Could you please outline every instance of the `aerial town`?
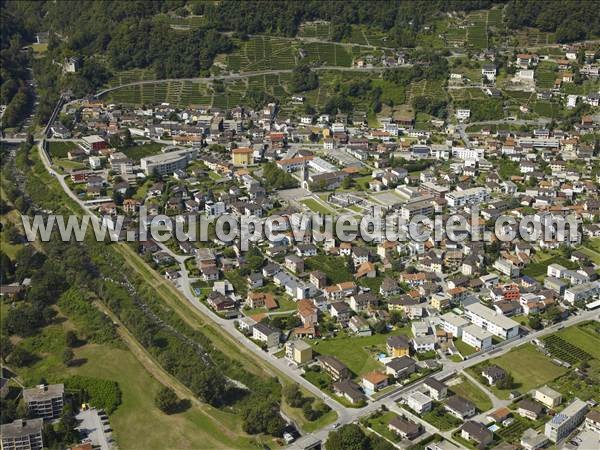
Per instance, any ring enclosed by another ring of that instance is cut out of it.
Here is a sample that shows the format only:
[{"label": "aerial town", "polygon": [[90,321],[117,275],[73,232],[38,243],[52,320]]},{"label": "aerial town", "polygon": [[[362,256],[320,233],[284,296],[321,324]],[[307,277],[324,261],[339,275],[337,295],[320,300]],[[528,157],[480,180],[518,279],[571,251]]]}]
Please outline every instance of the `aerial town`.
[{"label": "aerial town", "polygon": [[[158,95],[159,80],[121,78],[83,96],[72,87],[61,91],[47,118],[34,132],[2,128],[2,304],[1,450],[157,448],[236,448],[453,450],[458,449],[600,449],[600,40],[578,39],[564,44],[545,42],[465,53],[452,40],[448,54],[423,60],[414,52],[368,42],[352,53],[335,94],[320,91],[336,64],[315,64],[312,58],[325,21],[304,22],[290,52],[311,63],[283,70],[292,79],[284,96],[236,97],[223,86],[197,98],[169,75],[167,91]],[[341,216],[358,222],[372,216],[399,221],[408,239],[357,236],[349,241],[328,230],[315,239],[302,220]],[[95,227],[109,232],[97,242],[84,232],[81,239],[31,238],[30,218],[60,215],[90,218]],[[224,217],[266,226],[275,215],[280,221],[277,238],[224,239],[214,224]],[[387,90],[417,68],[426,73],[421,94],[403,94],[397,102]],[[238,54],[214,57],[219,70],[209,76],[237,83],[244,70]],[[65,79],[83,72],[81,57],[72,56],[53,62]],[[457,233],[437,230],[434,221],[460,217],[466,226]],[[264,75],[256,65],[247,77],[262,76],[267,90],[279,50],[274,50]],[[378,108],[351,91],[378,89]],[[34,57],[52,39],[47,31],[35,34]],[[179,230],[192,217],[207,221],[207,229]],[[427,94],[442,65],[441,94]],[[409,232],[415,220],[429,237],[415,240]],[[147,410],[149,425],[129,438]],[[342,103],[344,94],[361,99],[351,109]],[[181,430],[182,438],[168,438],[163,429]],[[501,7],[483,11],[488,22]],[[307,86],[289,91],[300,76]],[[337,100],[321,105],[320,94]],[[568,233],[557,230],[569,219]],[[473,239],[476,228],[487,237]],[[247,58],[249,41],[241,40]]]}]

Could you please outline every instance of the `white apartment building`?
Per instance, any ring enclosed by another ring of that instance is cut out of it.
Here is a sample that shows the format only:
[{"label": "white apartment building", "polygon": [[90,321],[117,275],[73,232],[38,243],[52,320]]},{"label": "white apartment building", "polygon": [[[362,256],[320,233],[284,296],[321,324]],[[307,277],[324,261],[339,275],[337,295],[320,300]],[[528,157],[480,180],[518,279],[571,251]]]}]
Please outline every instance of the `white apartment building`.
[{"label": "white apartment building", "polygon": [[473,160],[477,161],[484,157],[485,151],[483,148],[476,148],[456,147],[452,147],[451,153],[453,158],[456,158],[464,160]]},{"label": "white apartment building", "polygon": [[567,406],[564,410],[554,416],[545,426],[545,434],[552,442],[556,443],[566,437],[583,421],[588,409],[588,405],[580,399],[575,398],[572,403]]},{"label": "white apartment building", "polygon": [[486,350],[492,346],[492,334],[484,329],[472,324],[464,328],[462,332],[462,341],[465,343],[478,350]]},{"label": "white apartment building", "polygon": [[456,208],[463,207],[469,205],[473,205],[482,203],[488,200],[489,194],[485,188],[479,187],[475,187],[459,191],[454,191],[446,194],[445,197],[448,203],[448,206]]},{"label": "white apartment building", "polygon": [[185,169],[189,162],[197,158],[197,149],[182,149],[142,158],[140,161],[140,165],[142,169],[147,176],[157,173],[161,175],[170,175],[177,170],[181,169],[181,170]]},{"label": "white apartment building", "polygon": [[596,295],[600,293],[600,284],[597,282],[587,282],[589,283],[584,283],[573,286],[565,290],[564,299],[571,304],[580,301],[586,301],[590,299]]},{"label": "white apartment building", "polygon": [[420,414],[430,411],[432,407],[432,399],[426,395],[418,391],[416,391],[409,394],[406,398],[408,407]]},{"label": "white apartment building", "polygon": [[547,275],[548,277],[552,277],[560,279],[561,278],[565,275],[568,270],[567,268],[558,264],[550,264],[547,268]]},{"label": "white apartment building", "polygon": [[465,313],[472,323],[496,336],[506,339],[512,338],[518,335],[519,329],[519,324],[513,320],[486,307],[480,303],[475,303],[465,307]]},{"label": "white apartment building", "polygon": [[471,113],[470,109],[457,109],[455,115],[458,120],[465,120],[469,118],[471,114]]},{"label": "white apartment building", "polygon": [[458,338],[462,337],[463,329],[469,325],[470,322],[454,313],[450,312],[445,314],[440,317],[441,321],[441,325],[446,333],[451,333],[454,337]]}]

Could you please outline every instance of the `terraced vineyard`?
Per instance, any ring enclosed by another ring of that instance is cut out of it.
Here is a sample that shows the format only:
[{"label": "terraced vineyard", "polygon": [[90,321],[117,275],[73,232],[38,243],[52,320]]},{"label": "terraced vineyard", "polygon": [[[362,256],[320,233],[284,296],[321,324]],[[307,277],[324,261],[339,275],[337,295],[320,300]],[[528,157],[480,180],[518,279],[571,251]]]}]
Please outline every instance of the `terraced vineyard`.
[{"label": "terraced vineyard", "polygon": [[133,69],[119,72],[118,71],[108,83],[108,87],[117,86],[125,84],[139,81],[152,80],[156,80],[156,75],[153,69]]},{"label": "terraced vineyard", "polygon": [[537,86],[543,89],[549,89],[553,87],[556,76],[557,76],[555,70],[557,66],[553,63],[541,62],[538,66],[535,74]]},{"label": "terraced vineyard", "polygon": [[342,45],[330,43],[307,43],[302,44],[302,48],[307,52],[307,56],[303,59],[307,62],[320,62],[325,65],[330,66],[334,66],[351,67],[353,58],[352,54]]},{"label": "terraced vineyard", "polygon": [[589,353],[556,335],[552,335],[544,339],[545,348],[549,351],[552,356],[557,358],[570,364],[576,364],[583,361],[588,361],[594,358]]},{"label": "terraced vineyard", "polygon": [[243,72],[252,71],[269,70],[288,69],[293,68],[296,63],[296,51],[292,45],[290,40],[266,36],[258,36],[245,41],[237,41],[239,49],[226,57],[226,64],[230,70]]},{"label": "terraced vineyard", "polygon": [[308,22],[303,24],[299,29],[298,36],[306,38],[317,38],[323,40],[329,40],[331,36],[331,27],[330,22],[320,21],[322,22]]},{"label": "terraced vineyard", "polygon": [[487,21],[487,12],[476,12],[471,14],[467,19],[473,24],[468,28],[467,39],[467,45],[476,49],[483,49],[488,48]]}]

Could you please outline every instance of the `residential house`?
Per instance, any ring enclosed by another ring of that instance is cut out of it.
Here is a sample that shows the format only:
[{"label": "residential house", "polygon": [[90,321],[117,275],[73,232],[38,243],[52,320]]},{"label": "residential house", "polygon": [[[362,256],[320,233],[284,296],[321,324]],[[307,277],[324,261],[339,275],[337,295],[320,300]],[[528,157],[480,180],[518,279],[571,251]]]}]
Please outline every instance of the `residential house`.
[{"label": "residential house", "polygon": [[350,378],[350,371],[347,366],[340,361],[336,358],[332,356],[325,355],[318,358],[319,363],[324,372],[328,374],[334,382]]},{"label": "residential house", "polygon": [[482,424],[478,422],[472,421],[466,421],[461,428],[461,437],[469,441],[472,441],[480,445],[484,446],[492,442],[493,438],[493,434],[487,427]]},{"label": "residential house", "polygon": [[335,394],[339,396],[343,397],[349,402],[354,405],[360,404],[365,401],[365,396],[360,389],[360,387],[354,382],[348,379],[343,379],[333,383],[332,387]]},{"label": "residential house", "polygon": [[482,369],[481,376],[486,379],[486,380],[490,386],[495,385],[499,381],[506,377],[506,371],[500,367],[496,365],[491,365]]},{"label": "residential house", "polygon": [[435,400],[440,401],[446,398],[447,394],[447,386],[442,382],[432,377],[428,377],[423,384],[423,386],[427,391],[429,396]]},{"label": "residential house", "polygon": [[388,430],[398,435],[402,439],[412,440],[419,436],[422,432],[421,426],[405,418],[397,416],[394,416],[390,421],[388,425]]},{"label": "residential house", "polygon": [[462,420],[464,420],[475,415],[476,411],[475,405],[471,402],[459,396],[455,395],[455,396],[450,397],[444,406],[449,413]]},{"label": "residential house", "polygon": [[386,375],[391,375],[398,379],[405,378],[416,371],[416,361],[406,355],[401,357],[397,357],[392,359],[385,364],[386,370]]},{"label": "residential house", "polygon": [[404,336],[400,335],[395,335],[387,338],[386,343],[386,349],[388,354],[392,357],[398,357],[409,356],[410,346],[408,339]]},{"label": "residential house", "polygon": [[274,328],[262,322],[260,322],[253,326],[252,333],[252,338],[261,342],[266,343],[267,347],[274,347],[278,345],[280,340],[280,330]]},{"label": "residential house", "polygon": [[407,406],[418,414],[422,414],[431,410],[432,408],[432,399],[423,393],[418,391],[414,391],[406,396],[406,400]]},{"label": "residential house", "polygon": [[362,376],[361,382],[366,394],[370,395],[384,388],[388,385],[388,379],[387,375],[379,371],[372,371]]},{"label": "residential house", "polygon": [[517,405],[517,412],[520,416],[525,417],[531,420],[537,420],[541,415],[543,411],[543,407],[538,403],[531,400],[525,399],[520,401]]},{"label": "residential house", "polygon": [[348,328],[354,333],[359,336],[371,336],[372,332],[370,328],[368,323],[362,317],[357,315],[350,318],[348,324]]},{"label": "residential house", "polygon": [[348,323],[350,316],[352,310],[349,305],[345,302],[336,302],[330,304],[329,309],[331,317],[334,318],[344,326]]}]

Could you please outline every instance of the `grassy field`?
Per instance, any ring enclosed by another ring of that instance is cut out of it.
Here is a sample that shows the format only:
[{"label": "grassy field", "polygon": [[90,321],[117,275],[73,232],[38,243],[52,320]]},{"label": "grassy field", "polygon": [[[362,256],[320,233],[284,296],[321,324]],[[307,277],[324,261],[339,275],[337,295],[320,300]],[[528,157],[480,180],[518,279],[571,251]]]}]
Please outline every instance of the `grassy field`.
[{"label": "grassy field", "polygon": [[545,253],[537,253],[534,257],[532,262],[523,269],[522,274],[526,275],[541,281],[546,277],[547,269],[548,265],[553,264],[558,264],[570,269],[574,269],[578,267],[577,264],[560,255]]},{"label": "grassy field", "polygon": [[[154,377],[150,375],[131,352],[119,346],[88,344],[75,349],[75,359],[82,363],[73,367],[65,367],[60,360],[64,346],[66,330],[75,329],[74,325],[63,317],[52,325],[45,327],[39,334],[25,339],[22,344],[27,349],[41,356],[32,367],[21,369],[17,372],[26,385],[37,384],[42,376],[50,382],[57,381],[68,375],[80,375],[116,381],[122,393],[122,403],[110,417],[111,426],[114,430],[116,438],[121,448],[140,449],[162,449],[166,448],[189,449],[197,448],[198,442],[204,442],[215,448],[252,448],[251,437],[244,437],[239,418],[233,415],[199,403],[193,403],[190,408],[181,414],[166,415],[156,408],[153,402],[154,395],[162,386]],[[140,420],[140,414],[144,415],[144,420]]]},{"label": "grassy field", "polygon": [[151,142],[149,143],[141,144],[128,147],[121,149],[121,153],[122,152],[131,159],[135,161],[139,161],[140,159],[145,157],[154,155],[159,154],[161,150],[164,146],[157,143]]},{"label": "grassy field", "polygon": [[346,258],[341,257],[322,255],[305,258],[305,265],[306,271],[320,270],[326,274],[328,283],[333,284],[352,280],[352,275],[348,270],[346,266]]},{"label": "grassy field", "polygon": [[[568,369],[554,364],[550,359],[540,352],[531,344],[524,344],[497,358],[487,361],[487,364],[495,364],[503,368],[512,374],[515,384],[513,389],[501,390],[495,387],[489,388],[500,398],[507,399],[511,390],[516,389],[523,393],[527,392],[533,388],[547,383],[564,374]],[[466,370],[478,379],[483,366],[479,364]]]},{"label": "grassy field", "polygon": [[51,158],[67,158],[68,152],[78,147],[78,144],[74,142],[65,142],[49,141],[48,150]]},{"label": "grassy field", "polygon": [[332,214],[333,212],[331,209],[325,206],[319,202],[313,199],[304,199],[306,200],[301,200],[300,202],[305,205],[311,210],[318,213],[323,214]]},{"label": "grassy field", "polygon": [[458,384],[453,384],[450,388],[454,393],[474,403],[479,411],[484,412],[492,408],[492,403],[488,395],[484,392],[472,382],[465,378],[461,378],[461,382]]},{"label": "grassy field", "polygon": [[463,342],[462,339],[457,339],[454,343],[455,346],[463,356],[468,356],[476,352],[475,348]]},{"label": "grassy field", "polygon": [[385,352],[385,344],[386,340],[390,335],[399,334],[411,336],[410,328],[406,327],[388,334],[376,334],[366,337],[344,336],[322,340],[315,340],[309,341],[315,351],[322,355],[327,355],[334,356],[347,365],[352,372],[358,376],[373,370],[383,368],[382,364],[374,358],[380,353]]}]

